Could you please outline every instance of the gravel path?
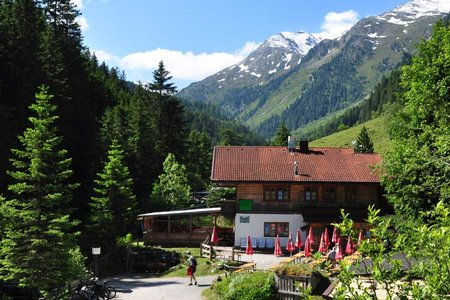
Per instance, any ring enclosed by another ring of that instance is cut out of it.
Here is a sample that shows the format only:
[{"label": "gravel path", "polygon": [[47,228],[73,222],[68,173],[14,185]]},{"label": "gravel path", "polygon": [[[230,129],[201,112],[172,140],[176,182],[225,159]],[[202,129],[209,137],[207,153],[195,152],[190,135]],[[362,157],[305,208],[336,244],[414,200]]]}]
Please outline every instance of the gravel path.
[{"label": "gravel path", "polygon": [[[217,275],[200,277],[197,278],[198,286],[188,286],[189,278],[185,277],[157,278],[153,275],[145,274],[129,273],[120,276],[112,277],[107,279],[117,290],[117,295],[115,299],[132,300],[146,300],[150,299],[161,300],[197,300],[202,299],[201,294],[204,290],[210,287],[213,282],[217,279]],[[271,254],[255,254],[251,256],[243,255],[240,258],[241,261],[249,262],[254,261],[257,269],[267,269],[287,258],[285,257],[276,257]]]}]

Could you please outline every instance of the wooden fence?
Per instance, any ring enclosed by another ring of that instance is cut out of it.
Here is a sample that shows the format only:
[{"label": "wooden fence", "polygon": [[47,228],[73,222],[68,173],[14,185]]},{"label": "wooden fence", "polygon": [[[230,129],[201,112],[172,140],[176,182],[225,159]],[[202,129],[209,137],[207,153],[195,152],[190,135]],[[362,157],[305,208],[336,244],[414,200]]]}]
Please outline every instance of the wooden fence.
[{"label": "wooden fence", "polygon": [[202,257],[206,257],[210,259],[215,258],[219,258],[228,259],[234,261],[240,261],[241,254],[244,252],[237,250],[232,247],[214,246],[203,243],[201,243],[200,246],[200,254]]},{"label": "wooden fence", "polygon": [[301,299],[302,294],[299,288],[306,289],[310,283],[310,277],[301,277],[281,276],[275,275],[275,287],[277,290],[278,295],[277,299],[284,300],[296,300]]}]

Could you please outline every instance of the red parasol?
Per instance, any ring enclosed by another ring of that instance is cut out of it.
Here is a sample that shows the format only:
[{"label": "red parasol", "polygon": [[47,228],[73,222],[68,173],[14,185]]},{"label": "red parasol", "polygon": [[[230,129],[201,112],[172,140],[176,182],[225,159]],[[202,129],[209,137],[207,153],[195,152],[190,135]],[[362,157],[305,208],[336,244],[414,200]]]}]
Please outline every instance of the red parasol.
[{"label": "red parasol", "polygon": [[334,243],[337,243],[339,238],[339,235],[337,227],[334,227],[333,233],[332,236],[332,240],[330,240]]},{"label": "red parasol", "polygon": [[347,242],[346,248],[345,251],[346,254],[349,255],[353,254],[355,250],[354,249],[354,244],[353,244],[351,236],[349,235]]},{"label": "red parasol", "polygon": [[246,251],[246,255],[253,255],[253,251],[252,244],[251,240],[250,235],[247,235]]},{"label": "red parasol", "polygon": [[289,235],[286,246],[286,250],[290,252],[291,256],[292,254],[292,253],[295,249],[294,243],[292,241],[291,233],[289,233]]},{"label": "red parasol", "polygon": [[308,239],[309,239],[311,244],[315,243],[314,242],[314,239],[313,230],[311,226],[309,230]]},{"label": "red parasol", "polygon": [[280,242],[279,236],[277,235],[275,243],[274,254],[276,256],[281,256],[282,254],[282,252]]},{"label": "red parasol", "polygon": [[299,228],[297,231],[296,237],[296,241],[295,245],[299,250],[299,252],[302,246],[303,246],[302,243],[301,232]]},{"label": "red parasol", "polygon": [[335,258],[336,260],[340,260],[343,259],[343,253],[341,245],[341,239],[339,236],[337,239],[336,246],[337,244],[337,249]]},{"label": "red parasol", "polygon": [[311,255],[311,243],[309,238],[307,238],[305,242],[304,253],[305,257],[310,257]]},{"label": "red parasol", "polygon": [[327,248],[329,248],[331,244],[328,232],[327,227],[325,227],[324,236],[324,243],[327,250],[329,249]]},{"label": "red parasol", "polygon": [[357,245],[359,246],[364,238],[363,235],[362,229],[360,229],[358,237]]},{"label": "red parasol", "polygon": [[211,239],[211,243],[213,244],[217,244],[218,240],[217,229],[216,231],[216,226],[214,226],[212,232]]},{"label": "red parasol", "polygon": [[319,247],[318,251],[322,253],[323,253],[327,252],[327,247],[325,245],[324,237],[324,233],[322,233],[321,236]]}]

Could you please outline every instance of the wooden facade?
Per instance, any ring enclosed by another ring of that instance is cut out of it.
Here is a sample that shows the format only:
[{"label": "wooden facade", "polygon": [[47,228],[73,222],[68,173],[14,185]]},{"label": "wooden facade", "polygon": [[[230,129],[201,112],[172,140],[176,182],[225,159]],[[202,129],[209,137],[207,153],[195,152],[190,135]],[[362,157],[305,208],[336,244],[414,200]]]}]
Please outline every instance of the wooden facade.
[{"label": "wooden facade", "polygon": [[[380,184],[310,184],[312,183],[304,184],[271,184],[263,183],[259,184],[255,183],[250,184],[244,183],[236,184],[236,212],[269,213],[298,213],[302,214],[306,221],[315,222],[329,220],[334,222],[338,221],[340,214],[340,209],[342,208],[349,212],[353,218],[359,221],[365,218],[365,214],[368,206],[373,204],[378,206],[382,206],[382,190]],[[268,188],[285,188],[288,192],[288,196],[286,200],[277,200],[265,199],[265,195],[264,191]],[[315,199],[307,199],[306,193],[307,189],[317,192]],[[241,205],[242,201],[251,201],[251,209],[247,206]],[[330,191],[334,191],[334,197],[327,198],[325,194]]]}]

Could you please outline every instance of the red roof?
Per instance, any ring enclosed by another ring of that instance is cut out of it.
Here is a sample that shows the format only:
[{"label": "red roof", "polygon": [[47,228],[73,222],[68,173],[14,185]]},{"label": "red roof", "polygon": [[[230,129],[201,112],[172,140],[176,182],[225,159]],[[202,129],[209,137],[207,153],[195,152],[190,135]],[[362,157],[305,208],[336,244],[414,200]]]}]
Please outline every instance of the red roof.
[{"label": "red roof", "polygon": [[[211,178],[212,182],[330,182],[379,183],[380,180],[371,167],[381,162],[379,154],[356,154],[349,148],[310,148],[307,153],[295,152],[289,152],[287,147],[277,146],[216,146],[214,150]],[[298,175],[294,175],[296,161],[298,166]]]}]

